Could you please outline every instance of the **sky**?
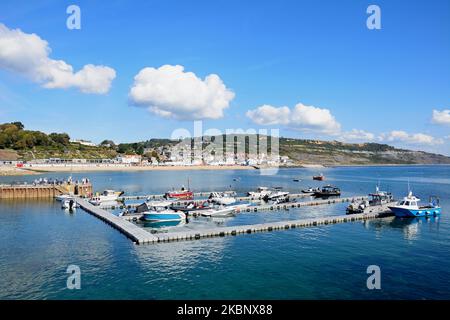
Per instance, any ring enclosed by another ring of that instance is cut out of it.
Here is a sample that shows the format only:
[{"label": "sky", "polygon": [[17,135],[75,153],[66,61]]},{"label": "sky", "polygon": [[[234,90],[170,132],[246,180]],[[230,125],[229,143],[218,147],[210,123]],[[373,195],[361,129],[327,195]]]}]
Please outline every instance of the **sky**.
[{"label": "sky", "polygon": [[[41,1],[1,0],[0,5],[0,122],[22,121],[28,129],[50,132],[66,132],[73,138],[100,142],[106,138],[123,143],[171,136],[183,128],[193,133],[194,121],[202,121],[202,129],[235,130],[279,129],[281,136],[355,142],[380,142],[404,148],[429,151],[450,155],[450,1],[361,1],[299,1],[213,0],[165,1]],[[67,20],[74,22],[66,11],[71,4],[80,7],[80,29],[68,29]],[[369,5],[377,5],[380,10],[381,29],[368,29],[367,24],[374,11],[367,12]]]}]

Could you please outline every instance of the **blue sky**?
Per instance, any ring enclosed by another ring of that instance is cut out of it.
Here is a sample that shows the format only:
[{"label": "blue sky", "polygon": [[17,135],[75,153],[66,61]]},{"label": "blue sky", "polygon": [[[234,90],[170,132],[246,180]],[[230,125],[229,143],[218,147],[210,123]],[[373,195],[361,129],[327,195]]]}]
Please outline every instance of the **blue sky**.
[{"label": "blue sky", "polygon": [[[100,141],[107,138],[119,142],[143,140],[154,137],[169,137],[175,128],[193,129],[193,123],[189,116],[162,116],[147,110],[156,97],[142,97],[143,103],[134,103],[130,93],[135,77],[143,68],[150,67],[156,70],[164,65],[182,65],[185,72],[193,72],[200,82],[209,74],[216,74],[227,90],[235,94],[227,103],[222,115],[204,118],[203,127],[223,129],[230,128],[279,128],[282,136],[360,141],[348,134],[354,130],[370,133],[366,138],[407,148],[429,150],[450,155],[450,124],[444,114],[450,107],[450,1],[253,1],[39,1],[5,1],[0,2],[0,22],[10,30],[19,29],[26,34],[34,33],[47,42],[51,52],[48,57],[72,65],[75,72],[90,64],[112,68],[116,75],[106,93],[81,93],[79,83],[68,88],[45,88],[43,83],[8,68],[0,68],[0,122],[21,121],[29,128],[49,132],[68,132],[72,137]],[[340,125],[332,132],[320,130],[321,123],[305,123],[309,112],[327,109],[329,118]],[[76,3],[81,9],[81,30],[69,30],[66,26],[66,7]],[[371,3],[381,7],[381,30],[369,30],[366,26],[367,8]],[[257,113],[263,117],[258,121],[246,114],[250,110],[256,110],[263,105],[270,105],[279,119],[267,125],[267,114]],[[438,110],[442,121],[432,121],[433,110]],[[197,90],[192,90],[192,99],[197,100]],[[283,117],[280,107],[288,107]],[[297,114],[293,109],[301,103]]]}]

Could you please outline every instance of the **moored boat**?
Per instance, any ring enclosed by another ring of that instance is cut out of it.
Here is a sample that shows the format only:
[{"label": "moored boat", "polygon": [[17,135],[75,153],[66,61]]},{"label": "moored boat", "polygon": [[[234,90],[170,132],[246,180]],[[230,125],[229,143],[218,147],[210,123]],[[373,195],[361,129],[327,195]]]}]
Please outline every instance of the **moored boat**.
[{"label": "moored boat", "polygon": [[421,200],[412,194],[411,190],[405,198],[396,205],[388,207],[394,213],[396,217],[414,217],[435,216],[441,214],[441,208],[439,204],[439,198],[432,196],[430,197],[429,204],[422,206],[419,204]]},{"label": "moored boat", "polygon": [[161,201],[157,202],[145,203],[149,210],[142,212],[142,219],[146,221],[176,221],[186,219],[186,214],[181,211],[177,211],[170,208],[172,202],[168,201]]},{"label": "moored boat", "polygon": [[389,211],[389,206],[396,203],[393,197],[392,193],[384,191],[380,191],[378,185],[376,188],[376,192],[368,195],[368,200],[358,202],[354,202],[348,205],[346,212],[348,214],[366,213],[375,211],[382,212]]},{"label": "moored boat", "polygon": [[236,202],[236,199],[228,194],[226,193],[216,192],[212,192],[209,197],[209,201],[222,205],[228,205],[232,204]]},{"label": "moored boat", "polygon": [[174,190],[166,192],[164,196],[167,199],[172,199],[187,200],[191,200],[195,197],[194,196],[193,192],[183,186],[182,186],[180,190]]},{"label": "moored boat", "polygon": [[123,191],[119,192],[112,190],[105,190],[99,195],[94,196],[88,201],[92,204],[95,205],[100,205],[105,202],[113,202],[118,201],[119,197],[125,193]]},{"label": "moored boat", "polygon": [[252,199],[255,200],[260,200],[264,198],[264,197],[272,192],[268,187],[258,187],[256,191],[251,191],[246,194]]},{"label": "moored boat", "polygon": [[313,180],[316,180],[321,181],[325,180],[325,176],[321,173],[320,175],[314,176],[313,175]]},{"label": "moored boat", "polygon": [[326,185],[319,190],[313,193],[313,196],[316,197],[321,197],[340,196],[341,194],[341,192],[339,188],[334,186],[328,185]]},{"label": "moored boat", "polygon": [[306,189],[302,189],[301,192],[304,193],[309,193],[313,194],[312,193],[320,191],[320,188],[316,187],[318,188],[309,187]]}]

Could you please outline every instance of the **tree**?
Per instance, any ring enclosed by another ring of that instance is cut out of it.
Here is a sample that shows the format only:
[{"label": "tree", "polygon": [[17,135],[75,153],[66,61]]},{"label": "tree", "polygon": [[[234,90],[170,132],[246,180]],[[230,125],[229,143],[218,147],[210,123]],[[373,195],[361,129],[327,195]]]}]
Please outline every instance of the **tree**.
[{"label": "tree", "polygon": [[59,144],[65,146],[69,145],[70,141],[70,138],[68,134],[64,133],[51,133],[49,136],[50,139],[57,144]]},{"label": "tree", "polygon": [[111,148],[115,149],[116,148],[116,144],[111,140],[103,140],[100,145],[100,146],[105,147]]}]

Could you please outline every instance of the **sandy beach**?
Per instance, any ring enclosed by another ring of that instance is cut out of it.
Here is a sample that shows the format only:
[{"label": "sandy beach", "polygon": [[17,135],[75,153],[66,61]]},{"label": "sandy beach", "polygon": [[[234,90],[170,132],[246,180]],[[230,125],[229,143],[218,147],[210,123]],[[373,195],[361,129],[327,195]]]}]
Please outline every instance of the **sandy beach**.
[{"label": "sandy beach", "polygon": [[19,168],[8,166],[0,166],[0,176],[18,176],[29,175],[38,174],[38,173],[33,171]]},{"label": "sandy beach", "polygon": [[55,166],[44,166],[28,167],[24,169],[7,166],[0,166],[0,175],[6,176],[11,175],[19,175],[36,174],[50,172],[86,172],[109,171],[127,171],[131,172],[136,171],[165,171],[188,170],[252,170],[256,168],[249,166],[231,165],[233,166],[209,166],[205,165],[191,166],[144,166],[108,165],[89,166],[77,165],[57,165]]}]

